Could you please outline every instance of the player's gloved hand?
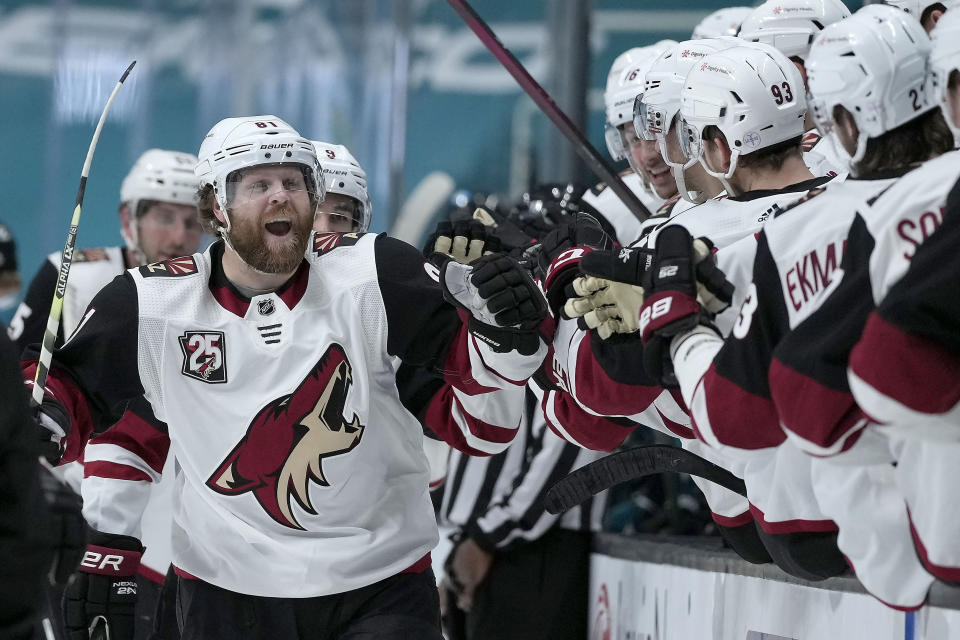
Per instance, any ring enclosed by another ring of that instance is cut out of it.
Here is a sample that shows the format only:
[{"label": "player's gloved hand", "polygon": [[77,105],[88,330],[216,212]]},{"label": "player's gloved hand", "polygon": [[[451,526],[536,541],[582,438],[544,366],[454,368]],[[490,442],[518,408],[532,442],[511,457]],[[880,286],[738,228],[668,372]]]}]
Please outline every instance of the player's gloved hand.
[{"label": "player's gloved hand", "polygon": [[613,337],[636,332],[639,327],[640,310],[644,301],[644,290],[641,286],[652,255],[647,249],[624,248],[617,250],[591,253],[580,262],[580,269],[585,275],[574,279],[572,283],[572,294],[564,306],[564,314],[571,318],[581,318],[585,327],[596,331],[601,339],[607,340]]},{"label": "player's gloved hand", "polygon": [[550,310],[556,318],[567,299],[568,286],[579,273],[578,268],[580,261],[592,251],[601,251],[613,248],[613,242],[594,217],[586,213],[578,213],[565,219],[563,223],[547,234],[537,246],[538,250],[526,252],[530,256],[536,258],[533,274],[543,282]]},{"label": "player's gloved hand", "polygon": [[47,526],[41,529],[41,535],[53,552],[53,561],[49,574],[51,584],[66,585],[69,577],[76,571],[86,549],[88,528],[82,514],[82,499],[72,489],[53,474],[46,465],[40,464],[38,476],[42,495],[48,513]]},{"label": "player's gloved hand", "polygon": [[[687,230],[680,226],[668,226],[662,230],[657,239],[652,263],[645,276],[646,297],[640,315],[640,331],[644,346],[643,354],[645,370],[666,387],[677,386],[669,351],[671,338],[701,325],[715,329],[712,324],[713,315],[698,302],[697,263],[712,259],[709,245],[701,241],[697,246]],[[705,272],[709,285],[702,285],[706,295],[712,301],[704,303],[718,307],[724,303],[729,305],[734,289],[718,270],[707,268]]]},{"label": "player's gloved hand", "polygon": [[438,267],[448,260],[452,259],[462,264],[468,264],[485,254],[500,252],[501,246],[500,240],[494,233],[493,227],[484,224],[481,220],[473,219],[454,222],[441,221],[426,242],[423,253],[430,262]]},{"label": "player's gloved hand", "polygon": [[134,632],[135,608],[137,597],[137,584],[135,578],[143,551],[143,547],[138,539],[128,536],[109,534],[93,531],[78,571],[66,589],[64,596],[64,618],[69,640],[88,640],[93,629],[104,624],[108,627],[110,640],[132,640]]},{"label": "player's gloved hand", "polygon": [[52,465],[58,465],[63,455],[66,438],[71,429],[71,421],[65,407],[48,393],[44,395],[42,404],[32,409],[32,416],[36,435],[39,441],[39,453]]},{"label": "player's gloved hand", "polygon": [[540,347],[539,325],[546,318],[547,308],[543,295],[529,274],[513,259],[501,254],[490,254],[479,258],[467,266],[451,260],[443,265],[440,276],[444,296],[448,301],[470,313],[470,330],[479,339],[491,346],[494,351],[504,353],[515,350],[524,355],[534,355]]}]

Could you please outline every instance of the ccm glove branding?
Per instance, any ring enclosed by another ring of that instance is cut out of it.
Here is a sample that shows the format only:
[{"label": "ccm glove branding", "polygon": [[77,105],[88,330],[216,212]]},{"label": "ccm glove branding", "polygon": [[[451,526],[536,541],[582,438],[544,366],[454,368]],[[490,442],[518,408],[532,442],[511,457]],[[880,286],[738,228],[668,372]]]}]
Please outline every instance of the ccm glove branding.
[{"label": "ccm glove branding", "polygon": [[477,338],[488,344],[497,352],[506,352],[515,350],[524,355],[532,355],[539,349],[540,338],[537,329],[547,314],[546,302],[540,290],[529,275],[512,259],[502,255],[492,254],[476,259],[469,267],[449,260],[443,267],[440,278],[445,298],[453,304],[469,312],[471,316],[470,329]]}]

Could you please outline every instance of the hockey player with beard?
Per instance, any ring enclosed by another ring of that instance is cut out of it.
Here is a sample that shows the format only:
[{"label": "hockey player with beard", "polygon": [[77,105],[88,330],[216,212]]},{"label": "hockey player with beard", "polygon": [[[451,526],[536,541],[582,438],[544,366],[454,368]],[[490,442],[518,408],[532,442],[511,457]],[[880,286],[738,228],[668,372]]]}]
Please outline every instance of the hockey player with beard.
[{"label": "hockey player with beard", "polygon": [[[119,214],[125,246],[76,251],[64,301],[59,344],[74,331],[90,302],[99,290],[128,268],[193,253],[198,249],[203,235],[195,201],[197,180],[192,172],[198,159],[191,154],[152,148],[141,155],[121,184]],[[165,448],[135,473],[101,461],[97,452],[147,429],[156,421],[148,404],[139,398],[130,407],[108,436],[94,439],[87,449],[85,466],[77,461],[58,467],[56,473],[70,484],[74,491],[83,494],[87,517],[94,521],[102,505],[115,505],[118,497],[141,492],[148,501],[139,505],[134,517],[143,519],[140,528],[146,551],[136,579],[140,595],[135,613],[137,638],[146,638],[156,628],[175,629],[172,607],[162,607],[155,620],[162,582],[170,564],[170,537],[171,499],[173,488],[172,471],[166,481],[160,481],[160,471],[173,469],[172,457],[168,462]],[[10,332],[21,352],[29,345],[42,340],[59,271],[60,252],[50,255],[32,281],[25,299],[18,308]],[[77,442],[77,448],[67,456],[67,460],[81,460],[80,448],[86,443]]]},{"label": "hockey player with beard", "polygon": [[[111,462],[135,467],[155,442],[167,437],[178,464],[172,558],[180,579],[177,607],[183,638],[439,638],[437,596],[428,556],[438,537],[427,489],[427,464],[421,448],[422,429],[429,428],[455,447],[481,456],[504,449],[520,420],[524,381],[538,367],[546,350],[536,331],[546,309],[540,293],[514,262],[492,256],[467,267],[449,263],[438,274],[410,247],[385,236],[310,234],[325,189],[313,145],[278,117],[264,116],[221,120],[204,139],[197,169],[201,218],[222,237],[204,253],[129,270],[97,294],[70,340],[56,351],[42,411],[66,432],[66,447],[111,423],[127,401],[144,394],[168,433],[117,446]],[[113,510],[102,513],[80,574],[68,591],[67,617],[94,625],[105,619],[115,639],[131,637],[123,619],[134,603],[128,584],[143,551],[130,518]],[[409,398],[396,372],[401,361],[427,367],[445,380],[433,398]],[[404,410],[417,400],[421,422]]]},{"label": "hockey player with beard", "polygon": [[[803,77],[805,89],[807,84],[805,62],[815,37],[827,26],[850,16],[850,11],[841,0],[767,0],[744,19],[739,37],[750,42],[760,42],[777,48],[795,64]],[[830,137],[825,137],[815,127],[812,116],[808,113],[803,141],[805,162],[815,176],[834,175],[844,175],[848,172],[847,157]]]},{"label": "hockey player with beard", "polygon": [[[856,492],[839,492],[835,473],[827,474],[785,438],[767,384],[773,350],[779,341],[823,300],[836,282],[847,228],[860,204],[881,192],[918,164],[949,149],[950,141],[939,115],[928,104],[915,109],[917,91],[922,95],[929,44],[918,26],[896,12],[884,7],[865,10],[848,21],[829,26],[815,42],[807,62],[816,122],[855,157],[854,178],[845,183],[832,183],[781,212],[762,229],[756,245],[751,278],[733,277],[733,284],[747,293],[731,334],[724,342],[701,315],[699,306],[687,303],[677,291],[694,283],[669,283],[670,277],[657,279],[673,264],[680,275],[689,268],[690,238],[678,233],[671,256],[655,258],[650,268],[641,318],[649,318],[645,337],[647,362],[657,367],[669,342],[674,369],[695,422],[698,436],[744,464],[744,477],[752,507],[771,555],[785,570],[810,580],[844,570],[844,560],[835,547],[836,525],[840,524],[842,549],[867,587],[881,599],[902,606],[917,606],[911,586],[924,592],[930,581],[911,553],[874,555],[896,530],[909,542],[902,503],[894,487],[890,464],[844,476],[846,486],[863,488]],[[718,253],[718,262],[733,274],[743,273],[724,254],[739,247],[734,245]],[[924,141],[902,154],[889,151],[910,140]],[[870,514],[852,506],[869,493]],[[885,111],[867,108],[875,100],[883,101]],[[827,490],[815,492],[813,479]],[[869,482],[887,473],[886,482]],[[835,508],[842,493],[844,509]]]},{"label": "hockey player with beard", "polygon": [[[631,170],[622,173],[621,178],[650,213],[656,212],[664,202],[676,194],[676,187],[653,142],[639,139],[632,124],[632,111],[635,98],[643,92],[645,75],[652,61],[676,42],[665,40],[649,46],[630,49],[616,58],[609,72],[604,97],[606,109],[606,142],[608,151],[614,161],[628,161]],[[625,245],[631,243],[640,233],[641,223],[627,207],[606,184],[601,183],[583,194],[582,201],[595,210],[613,226],[618,241]]]},{"label": "hockey player with beard", "polygon": [[[899,304],[895,298],[876,315],[870,316],[878,303],[886,304],[887,289],[905,272],[931,264],[929,256],[913,265],[927,239],[937,238],[949,197],[960,175],[956,151],[929,161],[859,207],[847,231],[841,275],[829,297],[776,345],[770,377],[770,389],[782,425],[793,442],[821,460],[818,464],[843,479],[853,477],[845,468],[896,461],[895,481],[908,510],[909,522],[903,523],[897,537],[891,536],[874,547],[877,554],[912,555],[911,538],[928,572],[955,581],[959,564],[955,544],[956,522],[945,511],[952,502],[933,478],[940,478],[944,467],[952,469],[956,463],[956,450],[952,444],[930,445],[928,438],[938,429],[918,414],[893,428],[873,428],[873,419],[884,421],[893,417],[861,385],[860,396],[866,406],[858,406],[849,383],[850,368],[855,382],[865,378],[877,381],[882,372],[866,372],[877,363],[866,349],[883,341],[894,349],[903,343],[884,318],[895,318]],[[950,79],[955,63],[927,78],[924,89],[936,88],[949,98],[943,115],[956,113],[956,76]],[[907,607],[923,603],[928,580],[891,578]],[[916,87],[902,86],[909,109],[918,103],[924,110],[937,103]],[[924,138],[916,131],[885,151],[888,155],[908,153]],[[849,148],[855,154],[868,154],[872,150],[861,134]],[[955,48],[957,30],[946,32],[938,48]],[[947,264],[929,267],[947,282],[954,278]],[[953,145],[945,126],[937,134],[943,149]],[[842,502],[834,480],[831,494],[824,486],[823,495]],[[853,346],[866,337],[855,362],[852,357]],[[928,393],[944,382],[940,379],[922,388]],[[921,29],[912,18],[900,17],[917,32]],[[940,52],[934,56],[935,68],[944,62]],[[909,400],[918,405],[924,402],[922,393]],[[884,365],[886,371],[900,367],[896,361]],[[935,315],[942,320],[949,312],[937,309]],[[900,289],[899,300],[910,299]],[[936,321],[925,330],[936,331]],[[916,356],[923,357],[918,343]],[[870,7],[873,13],[884,7]],[[928,117],[939,116],[934,109]]]}]

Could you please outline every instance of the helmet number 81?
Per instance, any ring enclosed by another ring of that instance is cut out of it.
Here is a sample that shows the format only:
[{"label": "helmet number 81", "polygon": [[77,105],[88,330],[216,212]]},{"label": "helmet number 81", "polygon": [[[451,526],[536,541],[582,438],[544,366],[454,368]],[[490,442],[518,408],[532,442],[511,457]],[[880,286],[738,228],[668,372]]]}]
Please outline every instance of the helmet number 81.
[{"label": "helmet number 81", "polygon": [[261,122],[254,122],[254,124],[259,128],[268,128],[268,126],[271,126],[275,128],[279,128],[278,127],[275,123],[271,121]]},{"label": "helmet number 81", "polygon": [[784,82],[779,85],[775,84],[771,85],[770,89],[775,102],[778,106],[784,104],[784,102],[789,102],[793,101],[793,94],[789,84],[790,83]]}]

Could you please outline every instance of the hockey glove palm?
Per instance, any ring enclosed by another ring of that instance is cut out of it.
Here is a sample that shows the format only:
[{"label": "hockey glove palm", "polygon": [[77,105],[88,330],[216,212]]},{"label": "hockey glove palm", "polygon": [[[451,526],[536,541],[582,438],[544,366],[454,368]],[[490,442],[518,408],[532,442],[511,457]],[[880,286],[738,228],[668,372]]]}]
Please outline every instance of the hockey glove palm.
[{"label": "hockey glove palm", "polygon": [[87,640],[92,630],[104,622],[109,630],[108,637],[112,640],[133,640],[137,587],[136,576],[143,550],[141,543],[134,537],[93,532],[78,571],[66,589],[64,596],[64,618],[70,640]]},{"label": "hockey glove palm", "polygon": [[493,228],[476,219],[458,221],[454,223],[447,221],[440,222],[425,244],[423,254],[433,265],[440,267],[446,261],[451,259],[463,264],[469,264],[483,255],[500,252],[500,240],[493,234]]},{"label": "hockey glove palm", "polygon": [[598,335],[605,341],[615,335],[632,333],[638,331],[640,311],[644,301],[644,290],[641,284],[651,255],[646,250],[625,248],[618,251],[596,252],[584,258],[579,266],[586,275],[573,281],[573,292],[576,296],[567,301],[564,311],[567,316],[573,318],[582,318],[587,328],[597,330]]},{"label": "hockey glove palm", "polygon": [[477,259],[469,266],[450,261],[444,264],[440,279],[445,299],[470,313],[470,330],[479,339],[491,346],[494,351],[503,353],[516,350],[523,355],[533,355],[540,347],[539,325],[546,318],[547,310],[543,295],[529,274],[512,259],[504,255],[492,254]]}]

